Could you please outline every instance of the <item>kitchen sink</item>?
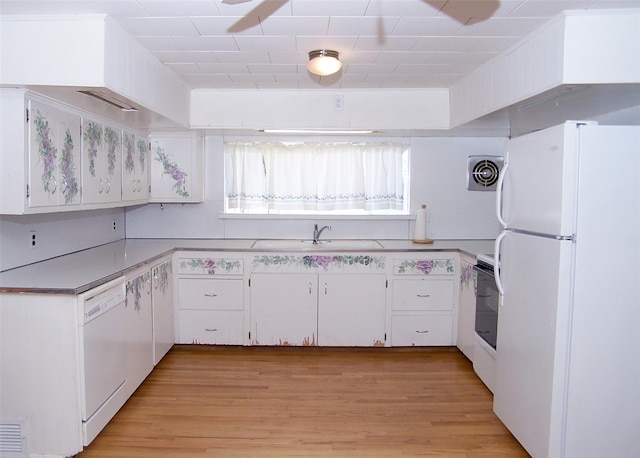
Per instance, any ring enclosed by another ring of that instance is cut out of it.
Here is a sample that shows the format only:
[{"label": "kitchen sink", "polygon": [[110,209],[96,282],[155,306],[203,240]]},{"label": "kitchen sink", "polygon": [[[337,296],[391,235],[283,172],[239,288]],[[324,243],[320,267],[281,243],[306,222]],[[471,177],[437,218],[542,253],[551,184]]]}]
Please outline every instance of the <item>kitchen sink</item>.
[{"label": "kitchen sink", "polygon": [[256,240],[251,247],[257,249],[293,250],[297,251],[302,250],[355,250],[378,249],[384,248],[382,244],[375,240],[355,239],[322,240],[315,244],[310,240],[286,239],[274,239],[270,240]]}]

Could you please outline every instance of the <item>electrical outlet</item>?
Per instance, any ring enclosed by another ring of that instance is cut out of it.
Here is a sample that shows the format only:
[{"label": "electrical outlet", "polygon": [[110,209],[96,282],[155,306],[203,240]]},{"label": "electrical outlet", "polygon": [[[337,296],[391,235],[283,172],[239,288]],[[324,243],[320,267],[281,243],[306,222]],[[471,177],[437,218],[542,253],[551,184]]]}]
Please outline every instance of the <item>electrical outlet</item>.
[{"label": "electrical outlet", "polygon": [[115,232],[116,232],[117,228],[117,224],[116,220],[113,220],[112,227],[112,231]]},{"label": "electrical outlet", "polygon": [[36,231],[30,231],[29,236],[29,243],[30,249],[35,249],[37,244]]},{"label": "electrical outlet", "polygon": [[333,102],[333,107],[334,111],[343,111],[344,109],[344,95],[334,95]]}]

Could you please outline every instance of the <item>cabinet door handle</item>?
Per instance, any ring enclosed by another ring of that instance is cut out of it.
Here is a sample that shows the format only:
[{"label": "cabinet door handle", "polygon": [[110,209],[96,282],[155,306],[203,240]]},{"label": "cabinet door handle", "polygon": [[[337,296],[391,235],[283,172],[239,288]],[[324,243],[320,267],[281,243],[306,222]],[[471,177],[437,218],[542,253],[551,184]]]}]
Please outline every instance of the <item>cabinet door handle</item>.
[{"label": "cabinet door handle", "polygon": [[426,298],[426,297],[430,297],[432,295],[428,294],[417,294],[417,297]]},{"label": "cabinet door handle", "polygon": [[217,297],[217,294],[213,293],[205,293],[204,296],[207,297]]},{"label": "cabinet door handle", "polygon": [[416,330],[415,332],[420,334],[424,334],[429,332],[428,330],[424,330],[420,331],[421,330]]},{"label": "cabinet door handle", "polygon": [[215,328],[205,328],[205,331],[208,332],[215,332],[219,329]]},{"label": "cabinet door handle", "polygon": [[309,293],[311,296],[312,292],[312,282],[309,282]]},{"label": "cabinet door handle", "polygon": [[326,282],[324,284],[324,294],[327,295],[328,286]]}]

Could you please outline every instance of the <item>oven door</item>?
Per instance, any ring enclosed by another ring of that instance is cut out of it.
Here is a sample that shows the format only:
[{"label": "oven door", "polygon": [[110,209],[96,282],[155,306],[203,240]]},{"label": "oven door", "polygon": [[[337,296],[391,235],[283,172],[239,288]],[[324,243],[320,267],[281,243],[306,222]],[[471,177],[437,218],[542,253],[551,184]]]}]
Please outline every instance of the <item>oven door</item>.
[{"label": "oven door", "polygon": [[499,294],[495,283],[494,274],[492,268],[478,265],[473,267],[477,274],[477,288],[476,307],[475,330],[479,337],[488,343],[492,348],[496,349],[497,341],[497,326],[498,316]]}]

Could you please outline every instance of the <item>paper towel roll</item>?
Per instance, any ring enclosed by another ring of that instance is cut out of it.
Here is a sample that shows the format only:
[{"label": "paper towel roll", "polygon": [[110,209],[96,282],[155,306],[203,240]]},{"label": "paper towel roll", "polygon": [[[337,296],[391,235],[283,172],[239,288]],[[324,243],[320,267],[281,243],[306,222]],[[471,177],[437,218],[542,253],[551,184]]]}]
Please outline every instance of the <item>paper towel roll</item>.
[{"label": "paper towel roll", "polygon": [[414,235],[413,240],[416,241],[422,241],[427,240],[427,229],[426,218],[427,214],[426,205],[422,205],[416,212],[416,218]]}]

